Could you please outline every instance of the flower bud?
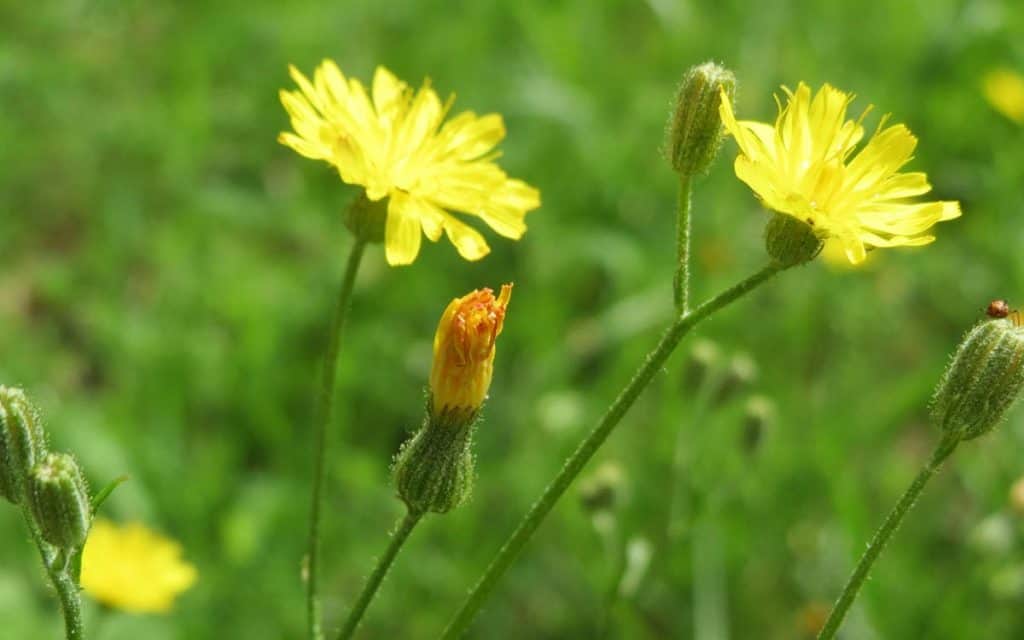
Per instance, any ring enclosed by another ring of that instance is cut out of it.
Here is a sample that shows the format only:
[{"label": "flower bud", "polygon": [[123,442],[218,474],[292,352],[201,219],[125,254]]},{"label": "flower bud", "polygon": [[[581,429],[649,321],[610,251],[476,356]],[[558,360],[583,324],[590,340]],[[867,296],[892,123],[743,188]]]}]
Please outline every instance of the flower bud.
[{"label": "flower bud", "polygon": [[768,397],[756,395],[750,398],[746,405],[743,422],[742,445],[745,452],[753,455],[759,448],[764,438],[766,432],[770,427],[775,418],[775,405]]},{"label": "flower bud", "polygon": [[30,404],[22,390],[10,387],[0,386],[0,495],[14,503],[19,502],[25,480],[36,461],[45,452],[45,437],[40,417],[34,407]]},{"label": "flower bud", "polygon": [[446,513],[463,503],[471,493],[474,474],[474,462],[471,450],[471,441],[475,423],[489,388],[492,375],[496,339],[502,329],[506,309],[511,293],[511,285],[504,285],[497,300],[490,289],[477,290],[450,303],[442,317],[435,336],[434,353],[426,418],[423,426],[401,449],[395,460],[393,471],[398,494],[412,513]]},{"label": "flower bud", "polygon": [[1024,381],[1024,330],[1009,319],[985,319],[969,331],[959,346],[937,387],[932,401],[931,418],[935,425],[962,440],[973,439],[987,432],[997,425],[1018,397]]},{"label": "flower bud", "polygon": [[770,219],[765,229],[765,246],[770,257],[781,267],[787,268],[808,262],[813,259],[821,252],[824,243],[815,233],[810,225],[790,215],[776,213]]},{"label": "flower bud", "polygon": [[77,464],[71,455],[60,453],[49,453],[33,469],[29,477],[27,494],[30,508],[44,540],[57,547],[64,549],[76,549],[85,543],[91,521],[91,507],[87,485]]},{"label": "flower bud", "polygon": [[691,176],[703,173],[707,170],[717,154],[722,140],[722,125],[719,109],[723,97],[731,101],[735,91],[735,78],[732,72],[712,62],[708,62],[689,69],[677,93],[674,109],[668,127],[667,143],[669,158],[673,168],[679,174]]},{"label": "flower bud", "polygon": [[683,374],[683,387],[690,392],[695,392],[707,379],[720,360],[720,352],[718,347],[712,340],[702,339],[695,343],[687,359]]},{"label": "flower bud", "polygon": [[490,289],[476,290],[463,297],[454,299],[448,306],[439,323],[434,341],[434,355],[430,378],[431,410],[436,417],[447,411],[475,413],[484,402],[492,377],[496,338],[501,333],[507,305],[511,295],[512,284],[502,285],[500,296],[496,299]]},{"label": "flower bud", "polygon": [[593,514],[613,511],[622,500],[625,487],[625,475],[621,466],[614,462],[605,462],[593,474],[585,478],[580,484],[579,493],[581,504],[585,510]]},{"label": "flower bud", "polygon": [[737,354],[730,361],[727,369],[715,390],[712,400],[714,405],[721,406],[727,403],[751,385],[757,377],[757,367],[755,362],[748,356],[744,354]]}]

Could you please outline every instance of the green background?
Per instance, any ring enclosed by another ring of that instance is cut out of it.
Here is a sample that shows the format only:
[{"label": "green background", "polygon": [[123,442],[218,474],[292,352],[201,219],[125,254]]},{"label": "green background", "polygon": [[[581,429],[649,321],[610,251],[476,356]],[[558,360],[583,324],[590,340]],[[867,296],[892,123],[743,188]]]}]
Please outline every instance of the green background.
[{"label": "green background", "polygon": [[[544,203],[517,244],[487,233],[494,252],[478,264],[461,261],[449,244],[426,245],[414,267],[389,269],[378,246],[370,250],[359,278],[339,371],[338,409],[332,427],[324,540],[328,626],[338,625],[401,511],[389,482],[390,458],[420,417],[434,324],[449,299],[477,287],[516,282],[490,397],[476,443],[478,479],[473,501],[450,515],[428,518],[414,534],[366,617],[363,638],[431,638],[438,633],[505,537],[655,341],[671,307],[675,181],[659,151],[674,87],[688,66],[713,58],[736,70],[740,116],[770,121],[779,84],[830,82],[859,96],[854,111],[872,103],[908,125],[922,140],[911,168],[928,172],[939,198],[961,200],[965,216],[939,226],[932,247],[882,252],[856,272],[816,263],[787,273],[699,328],[726,353],[747,352],[761,373],[751,388],[777,404],[777,418],[753,456],[738,443],[743,398],[693,421],[693,394],[681,381],[688,339],[597,457],[621,465],[629,487],[615,514],[622,537],[658,540],[664,525],[673,442],[683,427],[695,492],[716,497],[711,512],[693,501],[687,514],[711,513],[717,554],[695,553],[689,533],[664,550],[610,617],[609,638],[694,638],[694,557],[709,557],[732,638],[800,638],[835,595],[871,532],[926,458],[936,436],[926,423],[926,402],[950,352],[993,297],[1024,304],[1023,129],[993,112],[979,91],[981,74],[998,65],[1024,70],[1024,8],[1014,1],[763,2],[389,2],[354,0],[331,3],[5,2],[0,11],[0,383],[24,386],[47,416],[53,447],[77,453],[94,487],[123,472],[132,476],[103,509],[112,519],[141,521],[181,542],[201,577],[167,617],[86,612],[93,639],[302,638],[305,610],[300,579],[310,482],[312,403],[327,317],[350,241],[340,215],[356,193],[323,164],[306,160],[274,141],[288,123],[276,91],[290,87],[289,62],[308,72],[325,56],[364,82],[381,63],[415,86],[428,75],[440,93],[458,92],[455,109],[503,113],[509,126],[502,165],[541,190]],[[1024,471],[1020,412],[996,433],[964,446],[933,484],[883,557],[846,626],[847,638],[1014,638],[1024,626],[1024,520],[1009,507],[1008,489]],[[471,638],[589,638],[597,636],[615,562],[572,489],[494,592]],[[759,235],[767,216],[729,168],[736,146],[728,141],[721,158],[696,188],[694,292],[701,300],[758,268],[765,259]],[[4,638],[58,638],[58,613],[15,509],[0,504],[0,613]]]}]

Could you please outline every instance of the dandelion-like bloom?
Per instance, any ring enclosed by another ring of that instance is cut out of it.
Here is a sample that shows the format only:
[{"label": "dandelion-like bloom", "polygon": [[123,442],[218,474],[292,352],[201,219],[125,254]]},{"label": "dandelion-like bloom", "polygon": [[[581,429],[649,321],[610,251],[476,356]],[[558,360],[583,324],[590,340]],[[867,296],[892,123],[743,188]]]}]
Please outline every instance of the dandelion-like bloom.
[{"label": "dandelion-like bloom", "polygon": [[992,107],[1011,120],[1019,124],[1024,124],[1024,76],[1013,70],[999,67],[985,74],[982,85],[984,96]]},{"label": "dandelion-like bloom", "polygon": [[372,202],[388,198],[385,231],[385,254],[389,265],[412,264],[420,250],[421,232],[435,242],[445,233],[464,259],[479,260],[491,250],[482,235],[450,212],[455,211],[479,217],[499,235],[518,240],[526,230],[524,214],[540,205],[539,191],[524,182],[512,179],[493,161],[499,156],[493,149],[506,136],[503,120],[499,114],[478,115],[466,111],[444,122],[453,99],[444,104],[427,82],[416,92],[383,67],[377,67],[370,95],[358,80],[345,77],[334,62],[326,59],[315,71],[312,82],[292,66],[289,71],[300,90],[282,91],[279,97],[290,116],[294,132],[281,133],[278,140],[308,158],[325,160],[335,166],[344,182],[363,186]]},{"label": "dandelion-like bloom", "polygon": [[506,310],[511,294],[512,284],[502,285],[500,294],[496,299],[489,288],[476,290],[451,302],[442,316],[435,335],[433,364],[430,376],[430,388],[434,414],[439,415],[445,410],[468,409],[474,411],[480,407],[486,397],[492,377],[496,338],[501,333]]},{"label": "dandelion-like bloom", "polygon": [[181,559],[182,549],[178,543],[159,535],[140,524],[134,523],[119,526],[105,519],[97,519],[93,524],[83,551],[81,581],[82,589],[100,602],[112,607],[135,613],[163,613],[170,610],[176,597],[192,586],[198,577],[195,567]]},{"label": "dandelion-like bloom", "polygon": [[918,141],[903,124],[885,126],[885,118],[875,133],[858,152],[857,145],[865,135],[860,121],[846,120],[846,110],[854,97],[826,84],[812,97],[810,87],[800,82],[795,92],[785,89],[788,101],[773,124],[736,120],[729,100],[722,100],[720,109],[723,122],[742,150],[735,162],[735,174],[751,188],[768,208],[808,223],[820,239],[834,238],[840,241],[849,262],[856,264],[864,260],[868,248],[924,245],[933,241],[935,237],[926,233],[935,223],[960,216],[958,201],[915,202],[911,200],[932,190],[923,172],[900,173],[900,169],[909,161]]}]

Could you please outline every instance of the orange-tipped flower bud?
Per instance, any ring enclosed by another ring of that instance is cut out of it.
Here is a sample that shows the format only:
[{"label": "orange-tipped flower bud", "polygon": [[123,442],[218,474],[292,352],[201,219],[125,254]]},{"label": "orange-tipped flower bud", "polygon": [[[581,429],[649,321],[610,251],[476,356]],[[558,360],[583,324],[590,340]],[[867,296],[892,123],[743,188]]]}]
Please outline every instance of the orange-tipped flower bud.
[{"label": "orange-tipped flower bud", "polygon": [[502,330],[506,308],[510,299],[512,284],[502,285],[500,294],[496,299],[490,288],[476,290],[463,297],[454,299],[448,306],[439,323],[434,342],[434,358],[430,376],[431,408],[436,416],[446,411],[467,410],[474,412],[484,403],[492,378],[496,339]]}]

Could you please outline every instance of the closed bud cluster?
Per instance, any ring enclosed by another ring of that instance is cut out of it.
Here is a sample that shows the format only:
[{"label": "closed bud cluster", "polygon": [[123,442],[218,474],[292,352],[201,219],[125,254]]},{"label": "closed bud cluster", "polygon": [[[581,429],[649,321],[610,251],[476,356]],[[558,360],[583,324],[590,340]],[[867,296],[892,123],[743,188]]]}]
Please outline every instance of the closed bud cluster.
[{"label": "closed bud cluster", "polygon": [[77,464],[72,456],[62,453],[49,453],[34,467],[29,477],[27,494],[30,508],[44,539],[54,546],[65,549],[76,549],[84,543],[91,523],[91,506],[86,482]]},{"label": "closed bud cluster", "polygon": [[462,504],[470,495],[474,476],[474,467],[471,443],[475,423],[487,394],[492,378],[496,339],[502,329],[506,310],[511,294],[511,285],[504,285],[496,299],[490,289],[477,290],[450,303],[439,323],[434,342],[434,356],[430,379],[426,418],[422,427],[399,451],[393,469],[398,495],[413,513],[445,513]]},{"label": "closed bud cluster", "polygon": [[970,330],[959,346],[936,389],[931,408],[931,418],[933,423],[959,440],[973,439],[989,431],[997,425],[1017,399],[1024,384],[1024,330],[1008,317],[984,320]]},{"label": "closed bud cluster", "polygon": [[28,400],[22,390],[0,385],[0,494],[13,503],[20,502],[25,480],[38,459],[42,457],[45,451],[45,436],[38,413]]},{"label": "closed bud cluster", "polygon": [[792,216],[776,213],[770,219],[765,228],[765,244],[767,252],[776,264],[783,268],[787,268],[811,261],[820,253],[824,245],[823,240],[817,236],[810,225]]},{"label": "closed bud cluster", "polygon": [[735,78],[732,72],[712,62],[708,62],[691,68],[687,73],[678,91],[668,130],[667,152],[673,169],[678,173],[687,177],[706,172],[717,154],[722,142],[723,130],[719,108],[723,99],[732,100],[735,92]]}]

